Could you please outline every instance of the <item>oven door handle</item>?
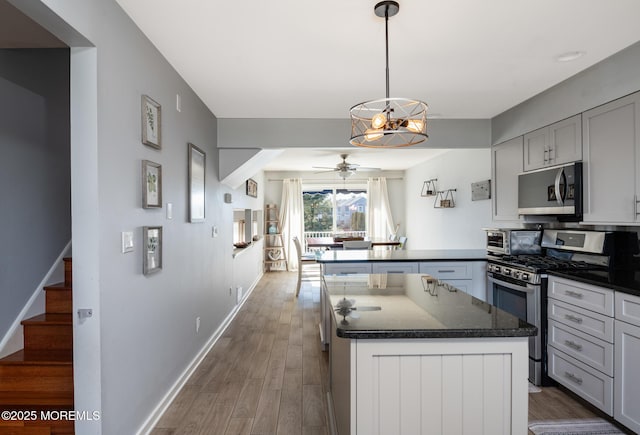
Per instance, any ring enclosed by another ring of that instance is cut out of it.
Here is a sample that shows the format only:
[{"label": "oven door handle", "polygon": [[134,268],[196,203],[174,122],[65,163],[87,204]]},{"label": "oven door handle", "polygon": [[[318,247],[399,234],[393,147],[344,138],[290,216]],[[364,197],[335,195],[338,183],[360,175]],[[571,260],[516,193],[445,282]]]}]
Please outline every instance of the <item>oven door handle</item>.
[{"label": "oven door handle", "polygon": [[497,284],[516,291],[524,292],[529,293],[533,293],[535,290],[534,286],[530,284],[526,284],[525,286],[514,284],[494,278],[490,276],[487,276],[488,281],[493,284]]}]

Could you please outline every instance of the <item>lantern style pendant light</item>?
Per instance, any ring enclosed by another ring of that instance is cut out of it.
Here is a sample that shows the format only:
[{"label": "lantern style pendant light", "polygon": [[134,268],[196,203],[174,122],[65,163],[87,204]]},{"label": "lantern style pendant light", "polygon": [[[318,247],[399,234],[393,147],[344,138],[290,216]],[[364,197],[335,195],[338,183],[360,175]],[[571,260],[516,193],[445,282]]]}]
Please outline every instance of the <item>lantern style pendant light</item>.
[{"label": "lantern style pendant light", "polygon": [[375,15],[385,18],[386,73],[386,98],[360,103],[350,108],[351,126],[351,145],[373,148],[393,148],[409,146],[419,144],[427,139],[427,119],[426,114],[428,107],[426,103],[417,100],[402,98],[390,98],[389,87],[389,64],[388,19],[399,12],[399,4],[395,1],[381,1],[374,6]]}]

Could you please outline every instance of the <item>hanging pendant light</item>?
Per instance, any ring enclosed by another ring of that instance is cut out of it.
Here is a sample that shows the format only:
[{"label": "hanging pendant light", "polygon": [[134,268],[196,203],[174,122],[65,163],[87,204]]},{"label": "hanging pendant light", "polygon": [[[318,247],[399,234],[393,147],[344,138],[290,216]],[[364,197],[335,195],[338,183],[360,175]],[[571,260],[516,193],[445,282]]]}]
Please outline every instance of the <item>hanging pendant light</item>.
[{"label": "hanging pendant light", "polygon": [[374,6],[375,15],[385,18],[386,73],[386,98],[360,103],[350,108],[351,126],[351,145],[374,148],[394,148],[415,145],[425,141],[428,137],[426,130],[427,126],[426,112],[428,108],[427,104],[421,101],[403,98],[389,98],[389,58],[388,35],[388,19],[399,12],[399,4],[395,1],[381,1]]}]

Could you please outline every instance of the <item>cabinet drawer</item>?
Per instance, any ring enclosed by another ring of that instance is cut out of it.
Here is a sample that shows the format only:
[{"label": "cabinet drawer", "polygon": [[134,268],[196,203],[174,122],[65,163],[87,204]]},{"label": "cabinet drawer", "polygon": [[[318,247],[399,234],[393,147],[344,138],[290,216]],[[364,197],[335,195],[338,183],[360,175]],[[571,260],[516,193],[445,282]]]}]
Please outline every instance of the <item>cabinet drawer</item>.
[{"label": "cabinet drawer", "polygon": [[548,355],[549,361],[548,369],[550,377],[554,379],[572,391],[609,415],[612,415],[613,409],[613,379],[610,377],[584,364],[550,346]]},{"label": "cabinet drawer", "polygon": [[553,320],[549,322],[548,336],[549,344],[559,350],[600,371],[609,376],[613,376],[613,345],[602,340],[594,338],[575,329],[560,323]]},{"label": "cabinet drawer", "polygon": [[636,326],[640,326],[640,297],[620,292],[615,292],[615,316],[616,320],[620,320]]},{"label": "cabinet drawer", "polygon": [[372,271],[371,263],[335,263],[331,264],[323,264],[323,273],[326,275],[332,275],[355,274],[370,274]]},{"label": "cabinet drawer", "polygon": [[377,262],[372,264],[372,273],[376,274],[393,273],[419,273],[419,264],[410,262],[385,262],[377,263]]},{"label": "cabinet drawer", "polygon": [[548,282],[548,296],[592,311],[612,317],[614,313],[614,294],[613,290],[587,284],[554,276],[550,276]]},{"label": "cabinet drawer", "polygon": [[419,268],[419,272],[428,274],[436,278],[444,280],[472,279],[472,268],[470,262],[421,262]]},{"label": "cabinet drawer", "polygon": [[548,302],[548,318],[570,326],[590,335],[613,344],[614,328],[614,319],[610,317],[553,299],[549,297]]}]

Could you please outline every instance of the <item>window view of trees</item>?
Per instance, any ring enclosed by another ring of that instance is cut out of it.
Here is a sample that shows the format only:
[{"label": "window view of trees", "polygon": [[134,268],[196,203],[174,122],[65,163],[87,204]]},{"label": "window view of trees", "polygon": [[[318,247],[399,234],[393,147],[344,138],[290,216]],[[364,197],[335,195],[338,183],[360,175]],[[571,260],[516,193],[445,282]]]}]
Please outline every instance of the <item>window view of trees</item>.
[{"label": "window view of trees", "polygon": [[367,195],[365,190],[332,189],[326,189],[319,191],[305,191],[303,195],[305,231],[345,232],[350,231],[365,231],[365,216],[367,205]]}]

